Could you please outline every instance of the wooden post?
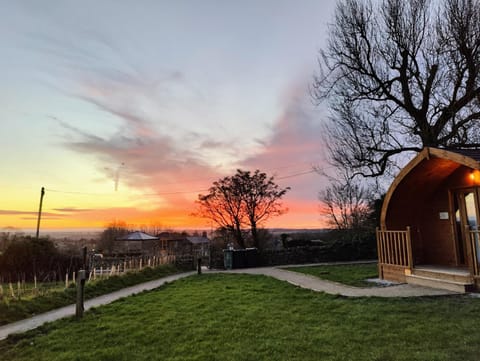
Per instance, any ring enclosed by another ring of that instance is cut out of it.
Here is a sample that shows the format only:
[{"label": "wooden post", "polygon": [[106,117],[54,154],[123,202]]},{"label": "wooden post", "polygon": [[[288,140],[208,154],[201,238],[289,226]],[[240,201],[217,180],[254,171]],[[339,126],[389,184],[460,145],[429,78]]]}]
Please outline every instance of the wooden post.
[{"label": "wooden post", "polygon": [[383,279],[383,260],[382,253],[381,234],[379,228],[380,227],[376,227],[376,233],[377,247],[378,265],[377,263],[379,278],[382,279]]},{"label": "wooden post", "polygon": [[410,272],[412,271],[413,267],[413,255],[411,237],[411,231],[410,226],[407,226],[406,231],[406,236],[407,250],[408,264],[407,266]]},{"label": "wooden post", "polygon": [[83,317],[84,307],[84,288],[86,276],[85,270],[79,270],[78,273],[77,285],[76,304],[76,318],[79,319]]},{"label": "wooden post", "polygon": [[472,256],[473,272],[474,270],[473,275],[477,276],[479,274],[478,265],[477,251],[478,233],[474,231],[469,230],[467,234],[470,239],[471,246],[472,252]]},{"label": "wooden post", "polygon": [[68,288],[69,284],[69,282],[68,271],[65,276],[65,288]]},{"label": "wooden post", "polygon": [[200,275],[201,275],[202,271],[201,270],[201,266],[202,260],[199,256],[199,258],[197,258],[197,274]]}]

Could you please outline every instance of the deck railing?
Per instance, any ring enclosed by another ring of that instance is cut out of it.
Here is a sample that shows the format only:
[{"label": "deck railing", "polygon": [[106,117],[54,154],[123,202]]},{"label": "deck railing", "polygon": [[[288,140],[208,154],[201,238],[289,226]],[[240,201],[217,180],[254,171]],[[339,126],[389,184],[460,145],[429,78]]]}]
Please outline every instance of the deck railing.
[{"label": "deck railing", "polygon": [[480,236],[480,230],[469,230],[471,246],[472,257],[473,273],[474,276],[478,276],[480,275],[479,264],[479,258],[478,258],[480,247],[480,242],[479,244]]},{"label": "deck railing", "polygon": [[411,240],[410,227],[407,227],[406,230],[381,230],[377,228],[376,234],[379,266],[384,265],[392,265],[401,266],[410,270],[413,268],[412,245]]}]

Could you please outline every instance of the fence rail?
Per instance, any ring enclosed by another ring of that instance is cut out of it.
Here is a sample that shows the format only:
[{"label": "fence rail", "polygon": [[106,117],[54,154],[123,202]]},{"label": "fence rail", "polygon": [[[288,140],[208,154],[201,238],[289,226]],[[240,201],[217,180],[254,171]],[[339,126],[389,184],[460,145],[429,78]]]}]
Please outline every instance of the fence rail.
[{"label": "fence rail", "polygon": [[410,269],[413,269],[411,236],[410,231],[410,227],[407,227],[406,230],[381,230],[377,228],[376,233],[378,254],[379,260],[379,265],[395,265]]}]

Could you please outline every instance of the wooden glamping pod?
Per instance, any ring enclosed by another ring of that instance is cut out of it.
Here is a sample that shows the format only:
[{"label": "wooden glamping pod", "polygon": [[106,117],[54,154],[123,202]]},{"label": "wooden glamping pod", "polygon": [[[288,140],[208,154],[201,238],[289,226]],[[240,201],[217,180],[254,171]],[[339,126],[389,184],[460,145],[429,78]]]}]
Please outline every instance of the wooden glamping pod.
[{"label": "wooden glamping pod", "polygon": [[395,179],[386,195],[381,214],[381,227],[377,231],[377,241],[380,279],[404,282],[464,292],[480,288],[480,274],[479,270],[480,252],[479,238],[480,210],[480,150],[447,150],[432,148],[425,148],[403,169]]}]

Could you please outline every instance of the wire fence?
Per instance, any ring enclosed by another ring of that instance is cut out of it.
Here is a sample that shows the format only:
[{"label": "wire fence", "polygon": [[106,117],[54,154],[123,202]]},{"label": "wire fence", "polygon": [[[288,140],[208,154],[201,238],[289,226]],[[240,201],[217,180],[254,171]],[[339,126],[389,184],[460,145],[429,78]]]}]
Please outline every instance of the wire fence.
[{"label": "wire fence", "polygon": [[[146,268],[155,268],[163,265],[180,263],[183,264],[193,262],[193,255],[159,255],[135,257],[124,259],[116,259],[102,260],[99,262],[92,262],[88,271],[86,282],[94,282],[114,276],[120,276],[130,272],[138,272]],[[77,272],[65,273],[62,280],[58,279],[52,282],[37,282],[37,277],[35,276],[33,282],[26,282],[25,279],[14,282],[0,282],[0,299],[7,302],[11,300],[28,299],[54,292],[58,292],[74,286],[76,282]]]}]

